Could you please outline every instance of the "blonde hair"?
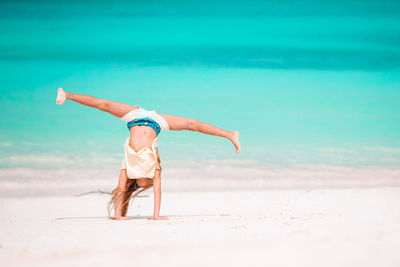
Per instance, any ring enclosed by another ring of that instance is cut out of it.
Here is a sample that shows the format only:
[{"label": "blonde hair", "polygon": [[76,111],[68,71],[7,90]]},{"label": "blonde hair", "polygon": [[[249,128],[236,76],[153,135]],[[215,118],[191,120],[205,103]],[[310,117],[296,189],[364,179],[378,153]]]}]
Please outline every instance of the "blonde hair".
[{"label": "blonde hair", "polygon": [[[114,207],[115,207],[115,203],[121,198],[122,198],[121,216],[126,216],[127,211],[130,203],[141,193],[150,188],[153,186],[153,183],[147,185],[140,188],[137,184],[136,180],[134,179],[127,179],[127,182],[125,186],[126,190],[122,190],[117,187],[112,191],[112,196],[108,204],[107,208],[109,217],[111,218],[111,212]],[[158,168],[161,172],[161,160],[160,160],[158,148],[156,148],[158,165],[157,169]]]},{"label": "blonde hair", "polygon": [[135,180],[132,180],[128,179],[127,183],[126,190],[122,190],[117,187],[112,191],[112,196],[109,202],[107,207],[108,211],[108,215],[111,219],[111,212],[112,210],[115,206],[116,202],[122,198],[121,211],[121,215],[125,217],[130,203],[141,193],[150,188],[154,185],[152,184],[139,188]]}]

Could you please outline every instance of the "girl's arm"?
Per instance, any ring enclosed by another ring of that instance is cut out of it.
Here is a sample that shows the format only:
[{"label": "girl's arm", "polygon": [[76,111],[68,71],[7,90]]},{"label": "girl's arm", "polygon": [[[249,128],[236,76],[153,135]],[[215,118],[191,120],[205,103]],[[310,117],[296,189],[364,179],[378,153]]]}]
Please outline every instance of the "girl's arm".
[{"label": "girl's arm", "polygon": [[161,171],[158,169],[153,180],[154,200],[154,207],[153,220],[165,220],[170,219],[167,217],[160,217],[159,215],[161,200]]}]

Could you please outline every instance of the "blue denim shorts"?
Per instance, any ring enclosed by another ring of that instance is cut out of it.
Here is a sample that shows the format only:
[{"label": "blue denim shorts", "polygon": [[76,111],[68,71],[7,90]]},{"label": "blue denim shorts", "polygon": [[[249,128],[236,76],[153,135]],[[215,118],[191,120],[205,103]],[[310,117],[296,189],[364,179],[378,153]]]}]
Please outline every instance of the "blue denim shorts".
[{"label": "blue denim shorts", "polygon": [[147,117],[143,117],[145,118],[141,118],[133,120],[127,123],[128,130],[129,129],[136,125],[148,126],[152,128],[157,134],[158,136],[159,132],[160,134],[161,128],[157,122]]}]

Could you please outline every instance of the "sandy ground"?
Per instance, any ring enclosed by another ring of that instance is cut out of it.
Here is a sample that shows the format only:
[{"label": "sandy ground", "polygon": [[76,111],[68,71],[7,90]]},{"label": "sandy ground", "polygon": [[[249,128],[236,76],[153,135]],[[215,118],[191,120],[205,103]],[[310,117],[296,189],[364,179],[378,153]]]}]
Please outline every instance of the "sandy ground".
[{"label": "sandy ground", "polygon": [[400,187],[378,187],[355,189],[284,190],[203,193],[195,192],[180,193],[168,192],[163,194],[162,214],[170,217],[169,221],[150,221],[145,218],[152,214],[152,193],[136,200],[128,215],[135,219],[128,221],[116,221],[107,219],[106,206],[108,195],[94,195],[79,197],[52,197],[15,199],[7,198],[0,199],[1,226],[0,231],[0,260],[2,266],[116,266],[124,264],[131,266],[208,266],[212,265],[237,266],[390,266],[400,266]]}]

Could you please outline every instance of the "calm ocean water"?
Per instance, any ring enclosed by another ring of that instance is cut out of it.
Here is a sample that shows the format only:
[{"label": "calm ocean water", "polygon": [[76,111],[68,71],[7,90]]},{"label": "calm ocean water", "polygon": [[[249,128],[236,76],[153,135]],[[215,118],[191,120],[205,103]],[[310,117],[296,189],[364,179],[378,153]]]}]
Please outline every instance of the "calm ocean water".
[{"label": "calm ocean water", "polygon": [[180,166],[186,162],[208,161],[245,162],[262,165],[316,164],[358,166],[362,165],[399,166],[400,159],[400,2],[360,0],[332,1],[274,1],[119,1],[0,1],[0,168],[30,167],[39,168],[119,166],[122,155],[123,141],[129,132],[123,122],[107,114],[72,103],[61,106],[55,105],[56,89],[61,86],[67,90],[154,109],[162,113],[191,117],[225,128],[240,131],[243,152],[238,156],[229,142],[220,138],[185,132],[165,132],[160,135],[161,159],[171,166]]}]

